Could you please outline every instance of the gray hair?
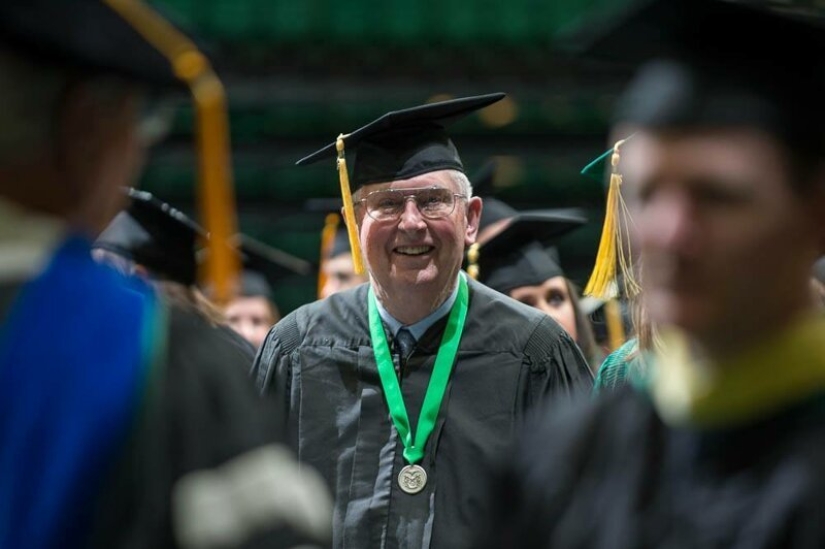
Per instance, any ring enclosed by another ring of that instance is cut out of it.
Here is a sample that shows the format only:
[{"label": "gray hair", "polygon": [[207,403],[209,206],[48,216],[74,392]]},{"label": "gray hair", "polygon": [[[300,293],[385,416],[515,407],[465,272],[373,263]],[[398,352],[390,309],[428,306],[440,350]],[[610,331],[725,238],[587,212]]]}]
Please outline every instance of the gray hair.
[{"label": "gray hair", "polygon": [[472,185],[467,176],[462,172],[455,170],[449,170],[450,177],[460,190],[462,194],[464,194],[469,198],[473,196],[472,193],[473,192]]}]

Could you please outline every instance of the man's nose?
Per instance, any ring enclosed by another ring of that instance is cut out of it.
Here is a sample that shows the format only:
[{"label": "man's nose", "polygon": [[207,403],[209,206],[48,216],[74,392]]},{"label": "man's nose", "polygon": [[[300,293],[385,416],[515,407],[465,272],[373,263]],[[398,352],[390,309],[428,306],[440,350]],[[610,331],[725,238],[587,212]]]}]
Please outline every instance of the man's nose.
[{"label": "man's nose", "polygon": [[689,254],[696,250],[697,242],[697,228],[696,211],[688,197],[680,194],[663,197],[650,207],[644,216],[640,230],[643,243],[673,252],[685,253]]},{"label": "man's nose", "polygon": [[426,226],[414,196],[407,196],[405,199],[400,218],[399,227],[404,230],[417,230]]}]

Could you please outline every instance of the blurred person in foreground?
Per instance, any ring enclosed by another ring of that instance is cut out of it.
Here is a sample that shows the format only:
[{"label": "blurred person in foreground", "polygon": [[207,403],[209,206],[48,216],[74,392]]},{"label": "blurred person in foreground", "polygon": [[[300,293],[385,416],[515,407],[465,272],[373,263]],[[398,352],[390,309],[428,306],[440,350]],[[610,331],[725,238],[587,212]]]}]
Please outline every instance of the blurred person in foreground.
[{"label": "blurred person in foreground", "polygon": [[521,444],[498,478],[491,499],[499,505],[491,516],[479,516],[479,547],[822,547],[825,543],[825,471],[825,319],[812,302],[809,285],[811,267],[825,247],[825,111],[820,107],[825,88],[823,61],[813,53],[823,51],[825,33],[820,23],[737,3],[709,0],[655,0],[632,6],[591,42],[591,50],[642,66],[617,105],[615,134],[636,136],[623,147],[623,186],[642,263],[643,300],[663,343],[646,383],[607,394],[575,409],[553,411]]},{"label": "blurred person in foreground", "polygon": [[[140,131],[141,104],[147,90],[168,90],[179,85],[172,66],[189,70],[209,68],[192,44],[146,6],[134,1],[6,0],[0,4],[0,197],[0,515],[0,546],[14,549],[97,547],[282,547],[325,542],[329,531],[328,503],[322,485],[306,468],[299,470],[291,452],[279,442],[277,413],[259,400],[244,373],[225,364],[246,357],[240,347],[207,335],[210,324],[201,316],[169,303],[138,277],[128,277],[92,259],[91,242],[123,206],[123,189],[136,179],[147,148]],[[168,60],[144,36],[175,46]]]},{"label": "blurred person in foreground", "polygon": [[[345,214],[354,259],[360,258],[362,247],[370,282],[297,309],[273,328],[256,360],[254,374],[261,389],[285,404],[290,435],[302,462],[316,466],[335,495],[333,546],[343,547],[459,548],[469,543],[483,502],[479,481],[491,460],[510,444],[512,434],[533,408],[550,399],[564,400],[589,391],[593,381],[583,357],[571,338],[550,317],[474,282],[461,269],[465,248],[474,242],[483,201],[474,195],[446,126],[504,97],[501,93],[428,104],[389,113],[298,163],[335,159],[337,148]],[[351,193],[344,152],[358,151],[352,174],[354,197]]]}]

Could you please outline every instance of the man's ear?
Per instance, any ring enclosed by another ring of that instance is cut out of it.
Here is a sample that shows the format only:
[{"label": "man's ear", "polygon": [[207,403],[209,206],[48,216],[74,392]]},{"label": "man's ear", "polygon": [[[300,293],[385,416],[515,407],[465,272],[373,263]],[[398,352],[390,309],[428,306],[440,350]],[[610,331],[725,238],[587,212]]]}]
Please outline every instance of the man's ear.
[{"label": "man's ear", "polygon": [[465,236],[465,245],[469,246],[475,242],[478,233],[481,214],[483,207],[482,198],[475,196],[468,199],[467,212],[467,226]]}]

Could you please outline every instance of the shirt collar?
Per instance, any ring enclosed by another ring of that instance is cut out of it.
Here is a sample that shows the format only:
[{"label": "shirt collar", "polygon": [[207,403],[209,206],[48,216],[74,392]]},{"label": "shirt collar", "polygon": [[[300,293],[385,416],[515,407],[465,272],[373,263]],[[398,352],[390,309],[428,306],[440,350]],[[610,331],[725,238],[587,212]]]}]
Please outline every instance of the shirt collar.
[{"label": "shirt collar", "polygon": [[[443,317],[450,311],[458,296],[458,284],[456,283],[455,288],[447,298],[437,309],[421,320],[411,325],[406,326],[392,316],[383,306],[380,301],[376,299],[377,309],[383,321],[388,327],[394,338],[401,328],[407,328],[417,342],[433,324]],[[464,276],[463,272],[459,272],[459,276]]]}]

